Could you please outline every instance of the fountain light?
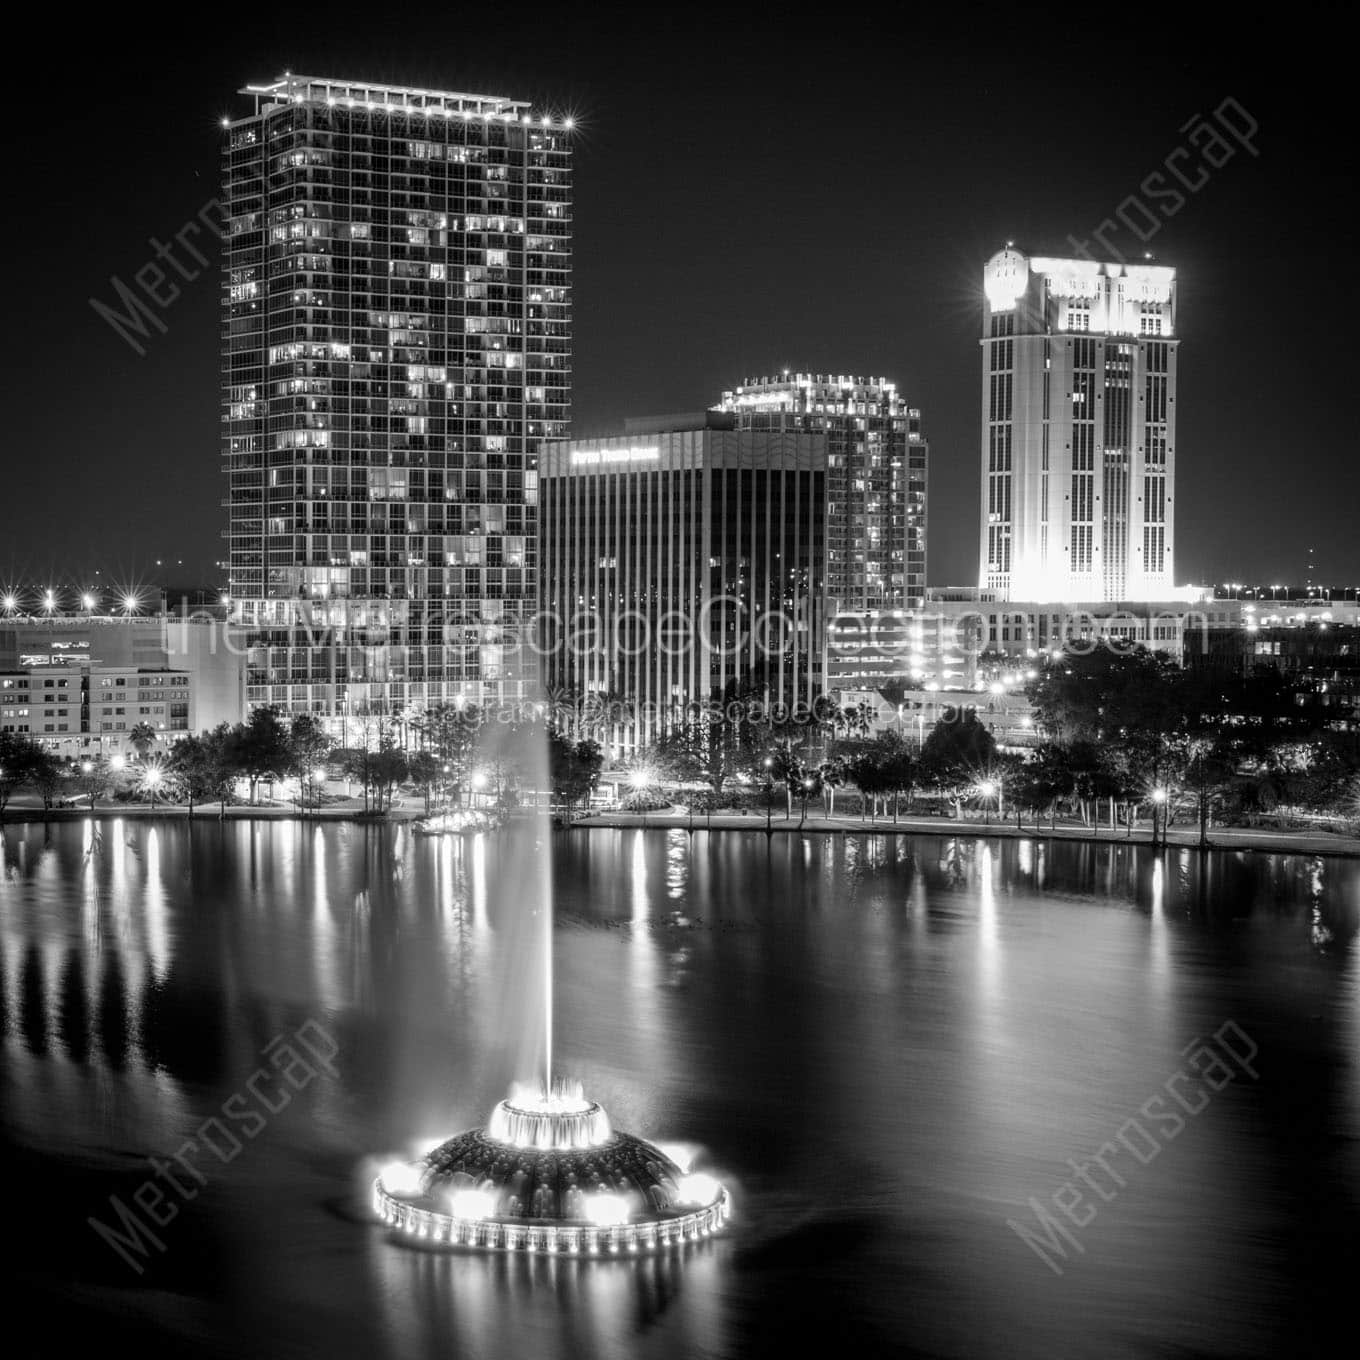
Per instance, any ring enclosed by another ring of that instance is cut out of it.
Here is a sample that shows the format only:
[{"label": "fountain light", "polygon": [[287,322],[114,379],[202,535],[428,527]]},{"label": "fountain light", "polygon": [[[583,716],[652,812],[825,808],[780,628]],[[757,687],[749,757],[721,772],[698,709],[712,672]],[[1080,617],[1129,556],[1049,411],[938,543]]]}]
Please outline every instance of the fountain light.
[{"label": "fountain light", "polygon": [[698,1206],[707,1206],[716,1202],[723,1192],[722,1187],[716,1179],[705,1173],[697,1172],[683,1176],[678,1185],[679,1195],[682,1203]]},{"label": "fountain light", "polygon": [[585,1202],[585,1217],[598,1227],[607,1227],[625,1224],[629,1221],[630,1212],[627,1200],[619,1195],[607,1193],[598,1193],[588,1197]]},{"label": "fountain light", "polygon": [[496,1196],[486,1191],[464,1189],[453,1193],[449,1198],[449,1206],[454,1218],[467,1221],[478,1221],[492,1217],[497,1206]]},{"label": "fountain light", "polygon": [[584,1096],[580,1084],[559,1080],[550,1087],[517,1088],[497,1106],[486,1126],[448,1139],[416,1162],[396,1161],[384,1166],[373,1185],[374,1211],[399,1238],[450,1249],[582,1254],[589,1256],[650,1252],[697,1242],[722,1230],[732,1211],[728,1192],[711,1174],[689,1171],[689,1149],[680,1149],[680,1162],[654,1144],[613,1129],[601,1107]]},{"label": "fountain light", "polygon": [[386,1165],[380,1172],[378,1178],[378,1185],[390,1194],[404,1198],[419,1196],[422,1192],[424,1187],[424,1168],[421,1164],[395,1161]]}]

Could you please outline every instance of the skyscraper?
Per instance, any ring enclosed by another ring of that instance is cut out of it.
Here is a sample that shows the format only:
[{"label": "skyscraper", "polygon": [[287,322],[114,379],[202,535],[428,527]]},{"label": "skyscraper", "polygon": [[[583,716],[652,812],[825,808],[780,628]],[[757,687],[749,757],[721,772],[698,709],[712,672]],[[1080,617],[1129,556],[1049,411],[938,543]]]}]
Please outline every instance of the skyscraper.
[{"label": "skyscraper", "polygon": [[908,406],[895,384],[885,379],[787,373],[781,376],[752,379],[723,394],[721,408],[735,413],[739,429],[823,433],[827,440],[827,500],[825,614],[828,621],[827,684],[890,682],[900,678],[905,613],[919,608],[925,593],[928,447],[922,432],[920,410]]},{"label": "skyscraper", "polygon": [[1176,270],[1153,264],[1126,264],[1030,257],[1008,247],[992,257],[984,267],[981,475],[982,479],[980,588],[1001,598],[1034,601],[1100,601],[1170,599],[1173,595],[1176,360]]},{"label": "skyscraper", "polygon": [[551,444],[543,450],[542,517],[546,669],[549,686],[582,699],[623,696],[611,733],[626,750],[647,744],[678,724],[697,718],[703,706],[752,696],[789,711],[810,710],[822,687],[822,583],[825,571],[826,437],[797,431],[737,431],[732,416],[710,411],[694,416],[629,421],[624,435]]},{"label": "skyscraper", "polygon": [[511,624],[534,607],[537,584],[537,454],[541,441],[568,433],[571,387],[571,123],[507,98],[290,75],[268,85],[246,87],[254,112],[224,121],[223,414],[231,594],[238,616],[253,629],[249,700],[323,714],[394,713],[440,701],[515,700],[534,679]]}]

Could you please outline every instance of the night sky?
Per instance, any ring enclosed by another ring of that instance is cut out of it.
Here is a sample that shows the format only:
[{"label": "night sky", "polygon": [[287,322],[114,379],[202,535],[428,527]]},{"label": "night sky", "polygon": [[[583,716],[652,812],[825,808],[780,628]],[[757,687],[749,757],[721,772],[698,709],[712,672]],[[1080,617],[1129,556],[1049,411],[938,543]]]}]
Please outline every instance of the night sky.
[{"label": "night sky", "polygon": [[1120,8],[1122,21],[958,8],[948,23],[903,7],[898,27],[872,20],[873,8],[823,8],[816,24],[793,8],[664,17],[507,6],[343,9],[198,9],[172,18],[119,8],[118,21],[70,16],[24,45],[35,61],[11,84],[6,436],[0,496],[0,584],[168,579],[177,584],[215,583],[223,551],[218,432],[216,264],[184,287],[139,358],[90,307],[153,257],[148,237],[170,238],[217,193],[219,117],[248,107],[238,87],[291,71],[503,94],[577,117],[575,196],[575,434],[606,432],[628,415],[700,409],[741,377],[789,368],[889,376],[921,407],[931,448],[930,583],[976,582],[980,270],[1007,238],[1033,253],[1070,254],[1069,233],[1085,238],[1188,138],[1181,125],[1232,97],[1259,123],[1257,158],[1241,147],[1144,244],[1122,224],[1106,238],[1131,260],[1148,250],[1180,271],[1178,580],[1304,581],[1311,544],[1317,581],[1360,581],[1354,518],[1359,498],[1352,407],[1356,382],[1353,112],[1343,36],[1302,21],[1299,34],[1187,28],[1178,11]]}]

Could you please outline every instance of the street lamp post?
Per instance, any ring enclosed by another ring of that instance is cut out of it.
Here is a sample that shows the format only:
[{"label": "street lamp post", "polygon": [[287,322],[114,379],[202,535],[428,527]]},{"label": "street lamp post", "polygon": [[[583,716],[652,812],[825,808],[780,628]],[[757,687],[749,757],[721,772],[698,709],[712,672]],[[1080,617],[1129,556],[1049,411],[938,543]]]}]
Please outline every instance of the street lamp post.
[{"label": "street lamp post", "polygon": [[990,825],[990,800],[995,796],[998,800],[998,808],[1000,817],[1000,784],[992,780],[986,780],[981,783],[978,790],[984,800],[984,823]]},{"label": "street lamp post", "polygon": [[764,781],[767,807],[767,838],[772,835],[773,762],[772,757],[766,757],[763,762],[765,771]]},{"label": "street lamp post", "polygon": [[145,782],[151,796],[151,807],[153,811],[156,805],[156,791],[161,781],[161,773],[159,769],[153,767],[146,772]]}]

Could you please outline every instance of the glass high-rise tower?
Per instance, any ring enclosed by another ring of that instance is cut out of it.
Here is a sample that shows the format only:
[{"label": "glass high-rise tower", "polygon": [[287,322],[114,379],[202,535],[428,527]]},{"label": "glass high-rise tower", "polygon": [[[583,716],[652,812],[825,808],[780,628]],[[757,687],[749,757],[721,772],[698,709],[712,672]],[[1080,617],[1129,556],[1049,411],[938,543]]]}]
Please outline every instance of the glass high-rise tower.
[{"label": "glass high-rise tower", "polygon": [[519,642],[518,621],[534,610],[537,586],[537,453],[542,440],[568,435],[571,387],[571,122],[507,98],[290,75],[267,85],[245,87],[254,111],[223,122],[224,207],[222,411],[232,601],[252,635],[248,700],[332,717],[357,712],[398,714],[439,702],[498,702],[522,698],[535,678]]}]

